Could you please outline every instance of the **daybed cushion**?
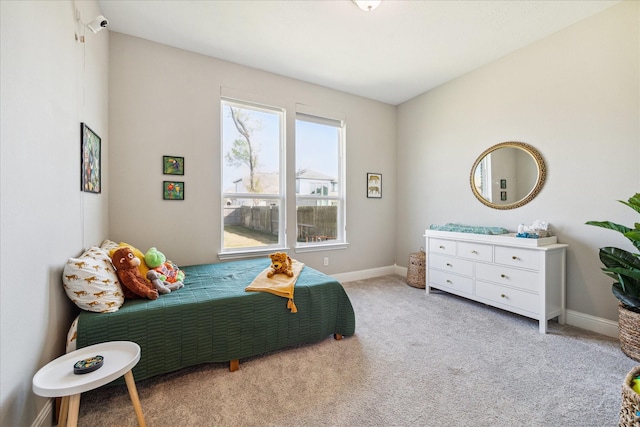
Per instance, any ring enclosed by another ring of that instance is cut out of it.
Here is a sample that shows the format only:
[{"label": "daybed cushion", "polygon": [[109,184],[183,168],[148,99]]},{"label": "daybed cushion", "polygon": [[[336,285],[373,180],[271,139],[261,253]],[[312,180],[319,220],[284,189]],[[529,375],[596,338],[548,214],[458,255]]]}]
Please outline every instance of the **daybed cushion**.
[{"label": "daybed cushion", "polygon": [[136,380],[198,364],[210,362],[223,362],[250,357],[290,346],[319,341],[333,334],[352,335],[355,330],[355,317],[351,303],[341,284],[334,279],[307,266],[302,271],[295,286],[294,300],[299,312],[291,313],[287,308],[287,299],[269,293],[244,291],[255,277],[271,263],[268,258],[181,267],[186,272],[185,288],[161,296],[156,300],[126,300],[119,312],[104,314],[81,312],[78,323],[77,348],[97,343],[115,340],[127,340],[137,342],[141,347],[141,360],[133,370]]},{"label": "daybed cushion", "polygon": [[124,296],[115,270],[107,253],[99,247],[92,247],[77,258],[70,258],[65,265],[63,272],[63,285],[67,295],[79,308],[93,312],[104,313],[115,312],[121,307],[124,301]]}]

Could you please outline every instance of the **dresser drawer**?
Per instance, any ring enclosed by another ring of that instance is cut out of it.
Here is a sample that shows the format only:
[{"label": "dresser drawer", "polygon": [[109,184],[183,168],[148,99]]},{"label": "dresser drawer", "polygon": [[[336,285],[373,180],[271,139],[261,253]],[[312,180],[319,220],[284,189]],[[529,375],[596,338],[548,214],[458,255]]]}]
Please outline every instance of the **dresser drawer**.
[{"label": "dresser drawer", "polygon": [[473,274],[473,263],[474,262],[457,258],[433,254],[430,254],[429,260],[428,260],[430,268],[434,268],[461,275],[472,276]]},{"label": "dresser drawer", "polygon": [[538,251],[510,247],[496,246],[495,249],[495,262],[501,264],[537,270],[540,268],[539,259],[540,252]]},{"label": "dresser drawer", "polygon": [[454,256],[456,255],[456,242],[450,240],[438,239],[429,239],[429,249],[428,247],[430,253],[443,254]]},{"label": "dresser drawer", "polygon": [[509,288],[493,284],[480,281],[476,281],[476,296],[482,298],[507,306],[537,314],[539,313],[539,300],[538,295],[523,291]]},{"label": "dresser drawer", "polygon": [[476,265],[476,278],[482,280],[489,281],[503,285],[506,285],[532,291],[537,292],[539,291],[539,287],[538,283],[539,277],[539,273],[534,271],[522,270],[499,265],[478,263]]},{"label": "dresser drawer", "polygon": [[433,269],[429,269],[429,285],[439,288],[447,289],[447,288],[471,295],[473,294],[473,278],[465,277]]},{"label": "dresser drawer", "polygon": [[491,262],[493,259],[493,246],[489,245],[475,243],[463,242],[458,242],[458,248],[457,255],[460,257],[473,260]]}]

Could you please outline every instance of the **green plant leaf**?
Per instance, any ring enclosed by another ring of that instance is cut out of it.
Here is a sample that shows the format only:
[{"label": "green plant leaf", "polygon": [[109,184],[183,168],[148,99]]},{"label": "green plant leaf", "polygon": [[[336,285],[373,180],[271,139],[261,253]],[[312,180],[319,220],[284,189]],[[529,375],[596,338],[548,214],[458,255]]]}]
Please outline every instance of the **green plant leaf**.
[{"label": "green plant leaf", "polygon": [[626,307],[635,311],[640,311],[640,298],[632,296],[628,294],[621,288],[619,283],[614,283],[612,286],[612,292],[617,299]]},{"label": "green plant leaf", "polygon": [[630,198],[626,202],[621,200],[619,202],[624,204],[630,207],[636,211],[636,212],[640,213],[640,193],[636,193],[635,195]]},{"label": "green plant leaf", "polygon": [[620,233],[624,234],[632,230],[629,227],[611,222],[609,221],[589,221],[585,224],[590,225],[597,226],[603,228],[609,229],[620,232]]}]

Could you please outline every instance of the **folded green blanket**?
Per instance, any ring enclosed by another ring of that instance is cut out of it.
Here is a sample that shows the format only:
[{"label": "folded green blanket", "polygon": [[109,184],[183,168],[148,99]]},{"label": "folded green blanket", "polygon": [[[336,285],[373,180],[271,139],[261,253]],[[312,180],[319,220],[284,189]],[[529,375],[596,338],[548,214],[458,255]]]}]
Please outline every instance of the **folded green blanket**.
[{"label": "folded green blanket", "polygon": [[474,226],[464,225],[452,223],[448,223],[444,225],[438,225],[432,224],[430,227],[431,230],[447,231],[456,232],[470,233],[481,234],[493,235],[506,234],[510,232],[502,227],[490,227]]}]

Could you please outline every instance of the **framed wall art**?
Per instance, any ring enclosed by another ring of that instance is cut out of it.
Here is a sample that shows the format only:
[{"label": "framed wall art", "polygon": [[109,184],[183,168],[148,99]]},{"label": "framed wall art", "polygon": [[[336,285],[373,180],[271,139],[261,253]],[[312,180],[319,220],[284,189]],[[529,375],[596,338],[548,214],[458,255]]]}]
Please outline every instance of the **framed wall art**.
[{"label": "framed wall art", "polygon": [[81,191],[96,193],[101,193],[101,138],[83,122],[81,125]]},{"label": "framed wall art", "polygon": [[184,189],[185,185],[184,182],[172,181],[163,181],[163,200],[184,200]]},{"label": "framed wall art", "polygon": [[163,174],[170,175],[184,175],[184,157],[172,156],[163,156]]},{"label": "framed wall art", "polygon": [[381,189],[381,185],[382,177],[380,173],[367,173],[367,198],[381,198],[382,196]]}]

